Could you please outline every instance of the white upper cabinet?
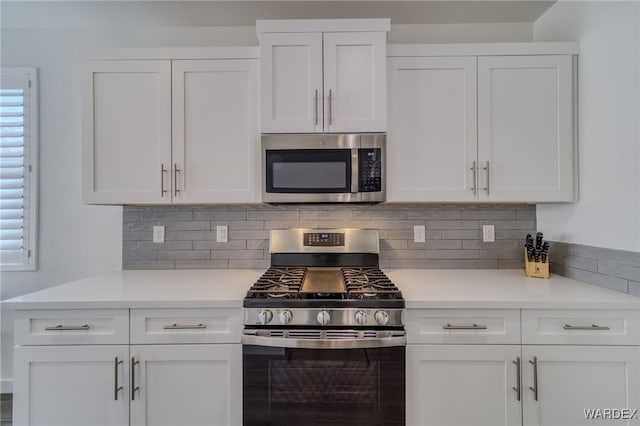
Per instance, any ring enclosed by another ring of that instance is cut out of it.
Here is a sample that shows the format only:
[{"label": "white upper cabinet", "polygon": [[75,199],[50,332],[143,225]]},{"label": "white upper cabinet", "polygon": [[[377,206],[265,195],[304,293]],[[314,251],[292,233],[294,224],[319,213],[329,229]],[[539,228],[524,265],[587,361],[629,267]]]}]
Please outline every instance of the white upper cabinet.
[{"label": "white upper cabinet", "polygon": [[171,61],[132,61],[91,61],[86,63],[84,73],[83,184],[84,201],[91,203],[167,203],[170,199],[167,193],[169,174],[161,171],[171,167]]},{"label": "white upper cabinet", "polygon": [[408,58],[389,58],[389,148],[387,152],[387,184],[389,201],[474,201],[476,192],[475,177],[473,168],[477,158],[476,57],[428,57]]},{"label": "white upper cabinet", "polygon": [[[446,202],[450,201],[511,202],[571,202],[576,198],[575,166],[573,57],[569,54],[517,56],[506,53],[502,56],[410,56],[411,49],[403,47],[393,52],[404,56],[389,58],[389,128],[387,184],[388,200],[398,202]],[[434,50],[442,55],[444,48],[439,47]]]},{"label": "white upper cabinet", "polygon": [[172,144],[173,190],[172,199],[175,203],[258,202],[259,174],[260,166],[257,121],[257,85],[258,65],[257,60],[188,60],[184,61],[173,61],[172,85],[173,97],[173,139]]},{"label": "white upper cabinet", "polygon": [[385,132],[387,127],[386,112],[386,33],[389,29],[389,20],[313,20],[309,21],[258,21],[257,26],[260,40],[261,62],[261,133],[368,132]]},{"label": "white upper cabinet", "polygon": [[230,203],[259,201],[259,178],[258,81],[258,59],[207,59],[203,60],[133,60],[87,61],[85,65],[84,144],[84,202],[106,204]]},{"label": "white upper cabinet", "polygon": [[538,202],[571,201],[574,197],[574,182],[573,105],[572,58],[568,55],[550,55],[546,56],[506,56],[482,57],[478,59],[478,160],[481,168],[480,181],[483,189],[480,193],[480,200],[503,201],[529,201]]}]

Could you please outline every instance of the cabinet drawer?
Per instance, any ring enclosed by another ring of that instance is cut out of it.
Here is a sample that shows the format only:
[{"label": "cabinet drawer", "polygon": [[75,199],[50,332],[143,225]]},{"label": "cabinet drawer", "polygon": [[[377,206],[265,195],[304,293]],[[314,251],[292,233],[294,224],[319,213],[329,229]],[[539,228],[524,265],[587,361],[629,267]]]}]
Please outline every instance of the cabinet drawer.
[{"label": "cabinet drawer", "polygon": [[406,327],[408,343],[413,344],[425,343],[452,344],[520,344],[520,315],[519,310],[465,310],[417,309],[407,309]]},{"label": "cabinet drawer", "polygon": [[131,344],[185,343],[239,343],[242,326],[242,313],[240,309],[210,309],[131,309]]},{"label": "cabinet drawer", "polygon": [[640,312],[631,310],[522,310],[522,322],[523,344],[568,344],[605,345],[640,345]]},{"label": "cabinet drawer", "polygon": [[78,310],[31,310],[15,312],[15,345],[61,345],[74,344],[78,345],[87,344],[129,344],[129,309],[102,309],[88,310],[80,309]]}]

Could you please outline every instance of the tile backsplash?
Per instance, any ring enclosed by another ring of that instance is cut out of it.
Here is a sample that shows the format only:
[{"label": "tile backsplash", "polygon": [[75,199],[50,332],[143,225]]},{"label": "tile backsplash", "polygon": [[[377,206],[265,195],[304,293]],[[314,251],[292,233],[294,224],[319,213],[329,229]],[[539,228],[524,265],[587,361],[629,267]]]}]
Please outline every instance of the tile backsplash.
[{"label": "tile backsplash", "polygon": [[[521,268],[523,264],[522,248],[526,234],[536,232],[536,210],[534,205],[457,205],[391,204],[371,205],[341,204],[319,205],[256,205],[177,206],[125,206],[123,215],[123,269],[162,269],[251,268],[266,269],[269,265],[268,239],[270,229],[305,227],[320,228],[349,227],[378,229],[380,236],[380,264],[382,268],[481,268],[486,269],[509,268]],[[486,224],[495,225],[495,243],[482,243],[482,226]],[[426,243],[413,242],[413,225],[424,225],[426,229]],[[154,225],[164,225],[166,229],[165,243],[152,242]],[[216,242],[216,225],[228,225],[228,242],[223,243]]]}]

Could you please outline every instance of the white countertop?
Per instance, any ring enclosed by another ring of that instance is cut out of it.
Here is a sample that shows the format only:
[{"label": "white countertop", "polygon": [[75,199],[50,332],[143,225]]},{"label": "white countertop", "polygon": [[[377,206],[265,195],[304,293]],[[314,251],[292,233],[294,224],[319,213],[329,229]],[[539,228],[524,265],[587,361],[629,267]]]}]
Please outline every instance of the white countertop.
[{"label": "white countertop", "polygon": [[[474,270],[398,269],[385,271],[389,277],[402,291],[408,308],[471,308],[480,309],[517,308],[628,309],[640,309],[640,298],[554,275],[549,279],[527,278],[522,270]],[[241,307],[243,298],[248,288],[265,271],[261,270],[128,270],[94,276],[7,300],[2,303],[4,308],[23,309],[134,308],[164,308]]]}]

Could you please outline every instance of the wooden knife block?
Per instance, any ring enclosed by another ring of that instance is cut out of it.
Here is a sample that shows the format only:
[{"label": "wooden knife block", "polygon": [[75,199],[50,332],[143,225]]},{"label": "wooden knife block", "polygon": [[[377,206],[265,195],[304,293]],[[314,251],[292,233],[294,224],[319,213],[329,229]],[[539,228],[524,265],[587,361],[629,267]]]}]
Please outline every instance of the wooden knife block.
[{"label": "wooden knife block", "polygon": [[548,256],[545,262],[532,262],[528,261],[527,252],[525,247],[524,252],[525,268],[525,272],[526,276],[530,277],[545,278],[549,279],[549,258]]}]

